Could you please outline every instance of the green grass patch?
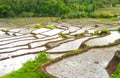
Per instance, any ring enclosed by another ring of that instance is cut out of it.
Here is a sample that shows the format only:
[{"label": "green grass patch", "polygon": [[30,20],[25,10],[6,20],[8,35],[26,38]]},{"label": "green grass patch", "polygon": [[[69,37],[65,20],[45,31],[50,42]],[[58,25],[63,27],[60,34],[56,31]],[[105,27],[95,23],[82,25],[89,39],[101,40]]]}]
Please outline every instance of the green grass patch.
[{"label": "green grass patch", "polygon": [[118,18],[117,17],[113,17],[111,18],[94,18],[93,17],[94,21],[102,23],[107,24],[114,26],[114,25],[119,24]]},{"label": "green grass patch", "polygon": [[107,29],[102,29],[100,33],[101,34],[109,34],[111,32]]},{"label": "green grass patch", "polygon": [[94,31],[94,35],[98,35],[99,34],[99,30],[95,30],[97,31]]},{"label": "green grass patch", "polygon": [[47,25],[49,26],[42,24],[34,26],[34,28],[44,28],[55,29],[57,27],[54,25]]},{"label": "green grass patch", "polygon": [[45,25],[41,24],[42,25],[37,25],[33,27],[36,28],[44,28],[55,29],[57,27],[54,25],[47,25],[49,26]]},{"label": "green grass patch", "polygon": [[66,34],[67,35],[68,34],[60,33],[60,37],[63,38],[67,38]]},{"label": "green grass patch", "polygon": [[7,75],[0,77],[1,78],[51,78],[51,77],[46,75],[41,71],[40,66],[42,64],[50,60],[44,52],[41,53],[37,56],[35,60],[26,62],[22,68]]},{"label": "green grass patch", "polygon": [[50,25],[48,26],[46,27],[50,29],[55,29],[57,27],[54,25]]},{"label": "green grass patch", "polygon": [[73,52],[80,52],[84,50],[82,49],[75,49],[77,50],[73,50]]},{"label": "green grass patch", "polygon": [[120,63],[119,63],[115,72],[110,78],[120,78]]},{"label": "green grass patch", "polygon": [[119,19],[117,17],[113,17],[111,18],[95,18],[95,20],[98,20],[102,22],[111,21],[117,21]]},{"label": "green grass patch", "polygon": [[99,30],[94,31],[94,35],[105,36],[111,33],[110,32],[108,29],[102,29],[101,31]]},{"label": "green grass patch", "polygon": [[119,33],[120,32],[120,28],[118,28]]},{"label": "green grass patch", "polygon": [[39,25],[36,25],[35,28],[45,28],[47,26],[45,25],[41,25],[43,24]]},{"label": "green grass patch", "polygon": [[114,14],[119,14],[120,13],[119,9],[120,11],[120,4],[119,4],[114,7],[107,7],[96,10],[95,12],[99,13],[108,12]]}]

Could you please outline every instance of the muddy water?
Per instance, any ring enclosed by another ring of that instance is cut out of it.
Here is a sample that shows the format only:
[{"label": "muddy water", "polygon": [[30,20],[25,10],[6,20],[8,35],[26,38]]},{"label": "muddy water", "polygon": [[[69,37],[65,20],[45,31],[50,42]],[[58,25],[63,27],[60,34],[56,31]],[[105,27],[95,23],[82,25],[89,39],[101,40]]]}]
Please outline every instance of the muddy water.
[{"label": "muddy water", "polygon": [[70,34],[70,35],[74,35],[82,33],[86,31],[87,30],[95,28],[96,27],[91,26],[87,27],[89,26],[86,26],[84,27],[79,30],[75,32]]},{"label": "muddy water", "polygon": [[75,50],[79,48],[82,42],[88,39],[89,38],[91,37],[85,37],[80,39],[79,39],[65,43],[64,43],[59,46],[47,51],[48,52],[62,52],[66,51]]},{"label": "muddy water", "polygon": [[109,78],[109,76],[106,70],[105,69],[108,63],[112,58],[114,56],[114,52],[117,50],[119,50],[120,46],[120,45],[116,46],[107,48],[96,48],[89,50],[86,52],[82,54],[80,54],[66,58],[59,61],[55,63],[50,65],[51,66],[47,66],[47,72],[48,72],[53,75],[58,77],[59,78]]},{"label": "muddy water", "polygon": [[[48,40],[53,41],[55,39],[60,38],[58,37],[60,36],[55,34],[58,34],[66,30],[59,29],[54,29],[49,31],[45,30],[46,31],[48,32],[41,33],[44,35],[39,34],[39,33],[43,32],[39,30],[35,31],[34,32],[39,35],[37,35],[35,36],[39,39],[33,38],[35,37],[31,34],[24,35],[11,37],[10,36],[5,38],[4,39],[1,35],[0,38],[1,36],[0,42],[1,40],[0,45],[1,45],[0,47],[1,51],[0,52],[7,52],[11,51],[11,53],[9,53],[1,54],[0,58],[5,57],[10,57],[14,55],[18,55],[26,53],[30,53],[38,51],[44,50],[48,49],[46,47],[42,47],[42,48],[36,46],[40,46],[44,43],[45,45],[47,41],[48,43]],[[26,62],[26,61],[30,59],[34,59],[36,55],[26,55],[24,56],[17,57],[15,58],[11,58],[6,60],[0,61],[0,75],[4,75],[20,68],[21,66],[22,68],[22,64]],[[64,43],[59,46],[47,51],[48,52],[60,52],[72,50],[78,49],[82,42],[92,37],[86,37],[72,41]],[[99,39],[102,41],[95,40],[98,41],[98,43],[93,40],[92,44],[93,43],[95,43],[99,45],[99,42],[101,42],[102,46],[105,42],[106,45],[108,42],[111,42],[115,40],[120,38],[120,34],[117,32],[111,32],[112,34],[102,39]],[[92,29],[95,27],[87,27],[87,26],[80,29],[75,27],[71,27],[67,29],[65,29],[70,31],[68,32],[73,32],[70,34],[74,34],[73,35],[81,33],[85,31],[86,30]],[[38,42],[34,44],[36,45],[33,45],[32,43],[33,48],[32,49],[28,49],[28,47],[29,46],[25,45],[32,42]],[[58,57],[59,57],[63,54],[59,55],[54,54],[49,56],[51,57],[49,58],[53,58],[51,59]],[[68,62],[65,63],[72,65],[74,64],[70,64],[72,63],[68,61]],[[6,34],[1,31],[0,34],[2,35]],[[24,31],[20,31],[19,33],[25,33]],[[90,42],[88,41],[87,43],[92,43]],[[54,36],[52,35],[56,35],[57,36]],[[13,50],[18,50],[16,51]],[[44,31],[44,29],[42,30]],[[14,31],[16,31],[15,29]],[[44,42],[45,40],[45,44]],[[36,47],[37,47],[36,49],[35,47]],[[76,62],[75,64],[77,64]],[[104,41],[105,40],[107,41]],[[42,42],[39,42],[40,41]]]},{"label": "muddy water", "polygon": [[22,67],[25,62],[29,60],[34,60],[37,55],[38,54],[35,54],[31,55],[27,55],[19,57],[9,59],[2,61],[0,61],[0,76],[7,74],[13,71],[17,70]]},{"label": "muddy water", "polygon": [[115,40],[120,39],[120,33],[117,31],[111,31],[111,34],[107,36],[99,38],[97,38],[90,40],[87,42],[85,43],[89,46],[97,46],[108,45],[109,43],[113,43]]}]

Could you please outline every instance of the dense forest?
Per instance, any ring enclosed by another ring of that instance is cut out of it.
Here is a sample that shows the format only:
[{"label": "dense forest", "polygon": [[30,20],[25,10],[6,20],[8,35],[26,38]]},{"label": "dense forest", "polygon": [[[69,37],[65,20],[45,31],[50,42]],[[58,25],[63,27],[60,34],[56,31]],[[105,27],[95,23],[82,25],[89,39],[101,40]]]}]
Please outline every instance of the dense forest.
[{"label": "dense forest", "polygon": [[106,14],[98,15],[94,13],[94,11],[100,8],[111,7],[113,7],[120,3],[120,0],[0,0],[0,17],[29,17],[57,17],[68,18],[72,18],[89,17],[112,17],[109,15],[106,16]]}]

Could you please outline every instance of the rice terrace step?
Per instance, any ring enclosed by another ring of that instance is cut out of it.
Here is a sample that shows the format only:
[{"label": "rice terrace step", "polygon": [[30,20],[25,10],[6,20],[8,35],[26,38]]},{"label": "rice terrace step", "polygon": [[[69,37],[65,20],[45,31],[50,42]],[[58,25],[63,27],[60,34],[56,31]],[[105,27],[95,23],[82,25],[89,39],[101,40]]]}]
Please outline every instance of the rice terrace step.
[{"label": "rice terrace step", "polygon": [[[109,78],[110,75],[108,73],[105,68],[106,68],[110,61],[114,56],[115,52],[120,49],[120,40],[119,42],[120,36],[120,32],[116,30],[120,27],[120,26],[113,27],[111,26],[107,26],[108,30],[104,32],[101,30],[106,27],[102,25],[97,26],[95,25],[79,27],[81,26],[68,26],[69,24],[65,26],[64,26],[60,24],[56,24],[56,27],[51,29],[52,28],[46,28],[48,27],[33,29],[31,32],[29,29],[25,28],[8,29],[4,28],[0,28],[0,76],[3,76],[19,69],[24,65],[24,63],[30,60],[34,60],[37,56],[37,54],[44,51],[48,56],[51,60],[40,66],[43,72],[48,75],[55,77],[62,78]],[[109,34],[106,34],[107,31],[109,31]],[[98,33],[97,34],[94,32],[98,31]],[[110,29],[114,28],[114,30]]]}]

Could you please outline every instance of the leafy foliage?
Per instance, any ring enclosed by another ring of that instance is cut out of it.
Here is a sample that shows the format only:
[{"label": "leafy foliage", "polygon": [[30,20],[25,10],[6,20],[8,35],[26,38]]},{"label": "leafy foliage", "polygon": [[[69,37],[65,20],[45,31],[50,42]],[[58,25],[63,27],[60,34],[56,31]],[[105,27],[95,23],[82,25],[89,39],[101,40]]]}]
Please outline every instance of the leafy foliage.
[{"label": "leafy foliage", "polygon": [[103,36],[111,33],[110,32],[108,29],[102,29],[101,31],[99,30],[94,31],[94,35],[98,35]]},{"label": "leafy foliage", "polygon": [[35,28],[45,28],[47,26],[45,25],[41,25],[43,24],[39,25],[36,25]]},{"label": "leafy foliage", "polygon": [[[0,17],[47,17],[51,16],[54,17],[71,18],[89,17],[97,17],[95,13],[94,15],[94,11],[100,8],[109,7],[113,6],[112,7],[116,6],[116,4],[120,3],[120,0],[0,0]],[[107,16],[107,14],[105,13],[98,16],[100,16],[100,17],[109,17],[109,15]]]},{"label": "leafy foliage", "polygon": [[95,30],[97,31],[94,31],[94,35],[98,35],[99,34],[99,30]]},{"label": "leafy foliage", "polygon": [[102,29],[100,33],[101,35],[104,34],[109,34],[111,32],[107,29]]}]

